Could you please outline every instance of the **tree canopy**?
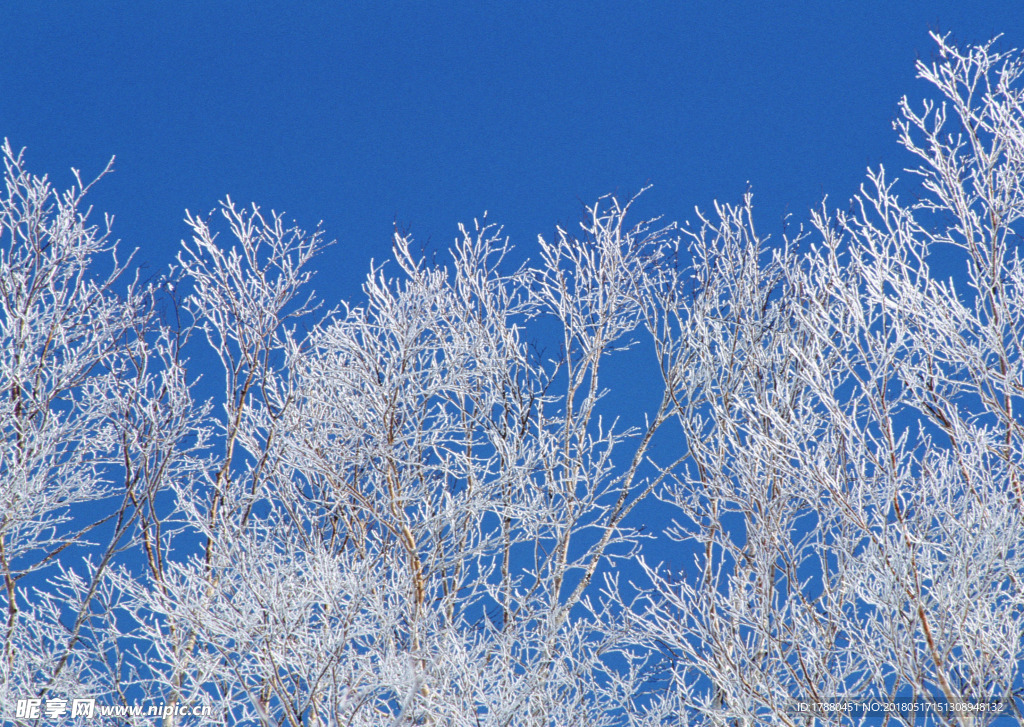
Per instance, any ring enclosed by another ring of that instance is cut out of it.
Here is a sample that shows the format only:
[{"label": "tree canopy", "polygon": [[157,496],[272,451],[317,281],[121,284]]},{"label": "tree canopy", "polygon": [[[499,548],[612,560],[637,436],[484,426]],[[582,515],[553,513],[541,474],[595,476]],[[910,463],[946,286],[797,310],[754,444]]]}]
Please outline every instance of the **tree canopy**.
[{"label": "tree canopy", "polygon": [[[525,262],[486,218],[464,228],[445,259],[436,259],[396,232],[393,259],[369,271],[360,300],[324,310],[309,285],[324,236],[226,199],[217,215],[185,217],[192,234],[166,276],[144,280],[83,207],[89,182],[59,193],[5,143],[5,190],[0,196],[0,559],[3,648],[0,660],[0,713],[15,723],[151,724],[150,714],[72,714],[74,700],[159,706],[164,724],[368,725],[873,724],[983,725],[1016,714],[1024,681],[1024,482],[1024,268],[1019,255],[1024,198],[1024,57],[989,44],[959,49],[936,34],[937,58],[917,65],[935,97],[901,104],[895,130],[917,164],[906,183],[874,168],[848,210],[817,209],[804,226],[774,241],[755,232],[752,197],[701,215],[697,226],[632,221],[631,202],[599,199],[575,231],[542,238]],[[674,524],[653,533],[644,521],[653,508]],[[631,377],[644,377],[644,396],[617,395]]]}]

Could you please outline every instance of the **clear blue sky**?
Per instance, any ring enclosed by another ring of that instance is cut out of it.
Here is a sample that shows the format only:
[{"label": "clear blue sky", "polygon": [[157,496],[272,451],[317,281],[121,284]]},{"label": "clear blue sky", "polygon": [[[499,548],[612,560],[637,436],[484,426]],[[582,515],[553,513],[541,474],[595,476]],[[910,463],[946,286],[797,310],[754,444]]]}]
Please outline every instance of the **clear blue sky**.
[{"label": "clear blue sky", "polygon": [[394,224],[439,247],[453,239],[459,223],[488,212],[530,254],[537,235],[573,225],[584,205],[611,191],[625,198],[652,183],[639,212],[684,221],[716,199],[735,203],[751,185],[761,232],[778,234],[786,211],[799,224],[827,192],[833,205],[845,206],[871,164],[898,170],[910,161],[897,147],[892,125],[900,96],[921,97],[926,87],[914,78],[914,60],[934,52],[928,30],[951,31],[961,43],[981,42],[1004,32],[1003,48],[1024,47],[1024,2],[977,0],[614,2],[259,2],[90,2],[11,0],[0,11],[0,136],[27,150],[28,169],[68,186],[73,165],[90,178],[115,154],[116,170],[91,196],[97,211],[116,215],[114,233],[157,275],[168,266],[185,234],[184,209],[206,213],[225,195],[285,212],[308,230],[322,220],[327,238],[340,241],[321,258],[315,288],[329,303],[357,297],[371,258],[387,258]]},{"label": "clear blue sky", "polygon": [[317,290],[329,298],[356,296],[370,258],[386,257],[394,224],[437,246],[453,239],[457,224],[488,210],[521,247],[578,217],[581,205],[611,191],[626,197],[652,183],[640,212],[683,220],[716,198],[735,202],[751,182],[761,231],[778,233],[786,210],[799,222],[824,193],[844,205],[870,165],[904,166],[891,127],[900,95],[922,93],[912,62],[933,52],[928,29],[950,30],[963,42],[983,41],[1003,31],[1007,48],[1024,45],[1024,3],[1011,1],[544,3],[536,2],[205,2],[7,2],[0,23],[0,135],[28,151],[29,168],[67,185],[72,164],[91,176],[114,154],[117,170],[92,197],[98,211],[116,214],[115,233],[158,273],[169,263],[185,230],[183,210],[208,212],[223,195],[283,211],[308,229],[322,219],[328,237],[340,240],[321,261]]},{"label": "clear blue sky", "polygon": [[[582,206],[611,191],[627,198],[651,183],[638,212],[683,221],[716,199],[736,203],[751,184],[760,232],[778,234],[787,211],[799,224],[827,192],[833,205],[845,206],[871,164],[900,169],[911,161],[898,147],[892,125],[900,95],[919,97],[927,88],[914,78],[914,60],[934,52],[928,30],[952,31],[961,43],[982,42],[1003,32],[1005,47],[1024,47],[1024,1],[934,0],[871,2],[406,2],[8,2],[0,19],[0,136],[26,149],[29,168],[67,186],[72,165],[91,177],[115,154],[117,171],[98,186],[91,199],[97,211],[116,214],[114,232],[155,277],[169,266],[186,231],[183,210],[206,213],[224,196],[282,211],[309,230],[322,220],[327,238],[340,241],[322,256],[314,286],[330,307],[341,299],[357,299],[371,259],[388,258],[394,224],[438,248],[451,243],[459,223],[488,212],[526,253],[535,257],[536,235],[552,233],[557,222],[573,230]],[[631,373],[612,380],[617,395],[634,404],[654,394],[648,381]],[[641,514],[656,529],[658,509]]]}]

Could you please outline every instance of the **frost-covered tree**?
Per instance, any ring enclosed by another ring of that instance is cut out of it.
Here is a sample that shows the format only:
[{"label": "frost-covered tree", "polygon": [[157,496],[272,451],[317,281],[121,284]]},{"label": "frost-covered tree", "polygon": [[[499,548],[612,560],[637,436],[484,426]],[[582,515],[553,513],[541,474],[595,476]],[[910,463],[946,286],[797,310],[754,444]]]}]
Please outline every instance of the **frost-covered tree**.
[{"label": "frost-covered tree", "polygon": [[[8,145],[0,262],[0,423],[0,564],[4,625],[0,702],[5,720],[45,724],[47,716],[15,718],[16,700],[94,697],[100,702],[202,708],[204,717],[167,713],[163,724],[369,725],[864,724],[989,724],[993,713],[956,711],[874,713],[799,710],[799,705],[846,701],[957,704],[1017,694],[1024,687],[1023,484],[1024,272],[1018,253],[1024,201],[1024,93],[1022,56],[983,46],[959,50],[938,36],[938,58],[918,68],[940,100],[901,105],[900,140],[920,161],[904,201],[882,168],[872,172],[848,213],[814,213],[807,229],[775,243],[755,233],[750,197],[740,207],[719,206],[695,228],[624,222],[630,206],[606,198],[588,210],[579,232],[540,239],[535,261],[519,263],[500,230],[484,221],[462,230],[446,261],[427,260],[404,235],[396,235],[393,260],[370,271],[360,302],[321,312],[307,285],[323,239],[226,200],[218,217],[187,216],[192,235],[163,283],[121,282],[129,266],[81,210],[86,184],[58,196]],[[631,401],[615,396],[621,366],[650,379],[649,397]],[[676,516],[668,532],[645,532],[638,514],[655,506]],[[81,721],[150,725],[153,717],[121,715]],[[674,548],[673,568],[654,560],[650,543]]]},{"label": "frost-covered tree", "polygon": [[[848,213],[815,213],[811,230],[772,248],[755,234],[749,205],[718,208],[690,237],[695,293],[671,284],[654,296],[649,319],[691,458],[659,495],[681,514],[670,534],[692,563],[683,574],[669,572],[639,556],[648,583],[629,604],[642,639],[668,670],[665,692],[652,709],[662,717],[694,724],[812,724],[812,718],[791,711],[795,704],[867,700],[885,703],[936,700],[944,705],[1020,693],[1024,652],[1024,490],[1021,483],[1024,412],[1024,270],[1020,257],[1020,221],[1024,211],[1024,92],[1020,54],[994,53],[991,44],[961,51],[937,35],[938,59],[917,69],[941,96],[918,109],[904,98],[897,127],[902,145],[919,159],[911,201],[902,201],[883,169],[872,171]],[[821,723],[987,724],[993,715],[974,712],[853,714],[821,714]]]},{"label": "frost-covered tree", "polygon": [[0,196],[0,348],[0,550],[0,573],[3,579],[3,649],[0,664],[0,699],[5,721],[13,718],[17,698],[110,695],[118,684],[105,660],[114,647],[120,631],[101,628],[118,597],[110,579],[113,567],[128,553],[152,555],[162,525],[157,499],[174,482],[184,488],[198,472],[194,461],[205,446],[201,430],[194,430],[192,417],[205,411],[191,403],[173,331],[155,323],[152,285],[118,285],[129,261],[119,262],[108,232],[89,224],[80,206],[88,187],[75,172],[76,186],[59,195],[45,178],[32,177],[24,168],[23,157],[6,144],[0,150],[4,158],[6,188]]}]

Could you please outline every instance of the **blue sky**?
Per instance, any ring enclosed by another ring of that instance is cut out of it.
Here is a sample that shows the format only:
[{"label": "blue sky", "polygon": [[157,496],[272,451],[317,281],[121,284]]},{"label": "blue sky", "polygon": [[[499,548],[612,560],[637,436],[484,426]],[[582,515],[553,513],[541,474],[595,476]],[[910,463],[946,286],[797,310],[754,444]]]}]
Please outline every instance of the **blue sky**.
[{"label": "blue sky", "polygon": [[[981,42],[1004,32],[1003,48],[1024,46],[1024,3],[1013,0],[894,0],[887,2],[661,2],[657,3],[333,2],[10,2],[0,17],[0,136],[27,150],[28,167],[67,187],[72,165],[91,178],[116,154],[116,170],[91,195],[96,211],[115,214],[114,233],[156,276],[170,264],[186,231],[184,209],[206,213],[224,196],[278,210],[308,229],[322,221],[326,237],[340,242],[324,253],[314,285],[330,306],[340,299],[357,299],[371,259],[388,257],[394,225],[440,248],[455,238],[458,224],[488,212],[524,251],[534,255],[536,234],[551,235],[556,223],[572,229],[582,206],[609,192],[627,198],[650,183],[639,214],[683,221],[716,199],[736,203],[750,185],[760,232],[778,235],[787,212],[798,225],[827,193],[832,205],[845,206],[871,165],[898,170],[911,161],[898,147],[892,125],[901,95],[918,98],[927,91],[914,77],[914,60],[933,54],[928,30],[950,31],[962,43]],[[643,388],[645,382],[623,377],[620,384]]]},{"label": "blue sky", "polygon": [[[898,148],[892,124],[901,94],[916,98],[928,90],[915,76],[914,60],[934,52],[928,30],[952,31],[961,43],[982,42],[1003,31],[1005,48],[1024,46],[1024,3],[971,1],[855,3],[744,2],[567,4],[454,2],[364,3],[207,2],[28,2],[7,8],[0,26],[0,136],[27,150],[28,169],[68,186],[73,165],[89,179],[116,154],[115,170],[90,195],[96,212],[115,214],[114,233],[154,278],[167,269],[188,231],[182,220],[185,209],[206,214],[224,197],[281,211],[309,230],[322,220],[326,238],[339,240],[320,259],[314,287],[330,308],[341,300],[358,301],[370,261],[389,258],[394,224],[436,249],[452,243],[458,226],[488,211],[526,255],[537,258],[536,235],[575,227],[583,206],[610,192],[626,198],[650,184],[636,215],[693,221],[695,205],[707,210],[715,199],[737,203],[750,183],[759,231],[778,236],[785,213],[798,225],[827,193],[832,205],[845,206],[871,164],[898,170],[913,161]],[[606,373],[617,401],[634,407],[659,394],[647,377],[634,375],[645,350]],[[637,514],[656,530],[668,514],[653,504]]]},{"label": "blue sky", "polygon": [[1003,31],[1006,47],[1024,45],[1024,3],[932,0],[900,2],[497,3],[49,2],[9,4],[0,23],[0,135],[28,151],[29,168],[67,185],[71,165],[91,176],[116,154],[116,171],[92,195],[97,210],[116,214],[115,234],[157,273],[170,262],[185,231],[183,210],[207,212],[223,195],[282,211],[308,229],[322,219],[327,236],[340,242],[321,259],[317,290],[329,299],[356,296],[370,259],[387,257],[394,222],[422,242],[445,246],[456,234],[456,224],[489,211],[521,247],[578,218],[582,205],[610,191],[627,197],[651,183],[640,213],[684,220],[716,199],[736,202],[751,183],[761,232],[778,233],[787,210],[798,223],[823,195],[844,206],[870,165],[904,166],[891,126],[899,96],[924,92],[914,79],[913,60],[932,54],[928,29],[950,30],[963,42],[983,41]]}]

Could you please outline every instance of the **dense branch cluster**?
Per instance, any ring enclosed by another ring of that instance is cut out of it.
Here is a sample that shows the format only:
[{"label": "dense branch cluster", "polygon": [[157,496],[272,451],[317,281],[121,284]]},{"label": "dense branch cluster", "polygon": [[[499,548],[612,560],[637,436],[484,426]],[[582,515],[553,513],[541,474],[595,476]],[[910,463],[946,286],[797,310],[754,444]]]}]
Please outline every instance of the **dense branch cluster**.
[{"label": "dense branch cluster", "polygon": [[[396,234],[393,260],[369,272],[361,302],[322,313],[307,284],[324,239],[225,200],[219,221],[188,215],[192,235],[162,283],[132,280],[106,230],[88,223],[83,182],[62,194],[26,171],[22,155],[4,145],[6,188],[0,196],[0,629],[0,710],[3,721],[44,725],[48,717],[15,716],[19,699],[198,706],[210,723],[284,725],[758,725],[867,724],[879,714],[800,709],[838,701],[959,704],[1019,695],[1024,687],[1024,266],[1019,256],[1024,205],[1024,92],[1022,56],[986,45],[959,50],[937,35],[938,57],[918,70],[938,95],[921,106],[903,100],[896,131],[917,162],[905,201],[884,169],[873,170],[847,212],[819,210],[797,234],[773,242],[755,232],[751,202],[718,206],[695,227],[625,222],[630,205],[608,198],[589,209],[579,232],[540,239],[536,262],[518,263],[500,229],[484,221],[462,230],[447,263],[430,262]],[[951,710],[888,713],[890,724],[984,725],[994,713]],[[617,396],[623,370],[647,380],[647,397]],[[151,724],[149,716],[95,716],[80,723]],[[651,533],[642,523],[655,508],[674,524]],[[168,713],[167,726],[196,719]]]}]

